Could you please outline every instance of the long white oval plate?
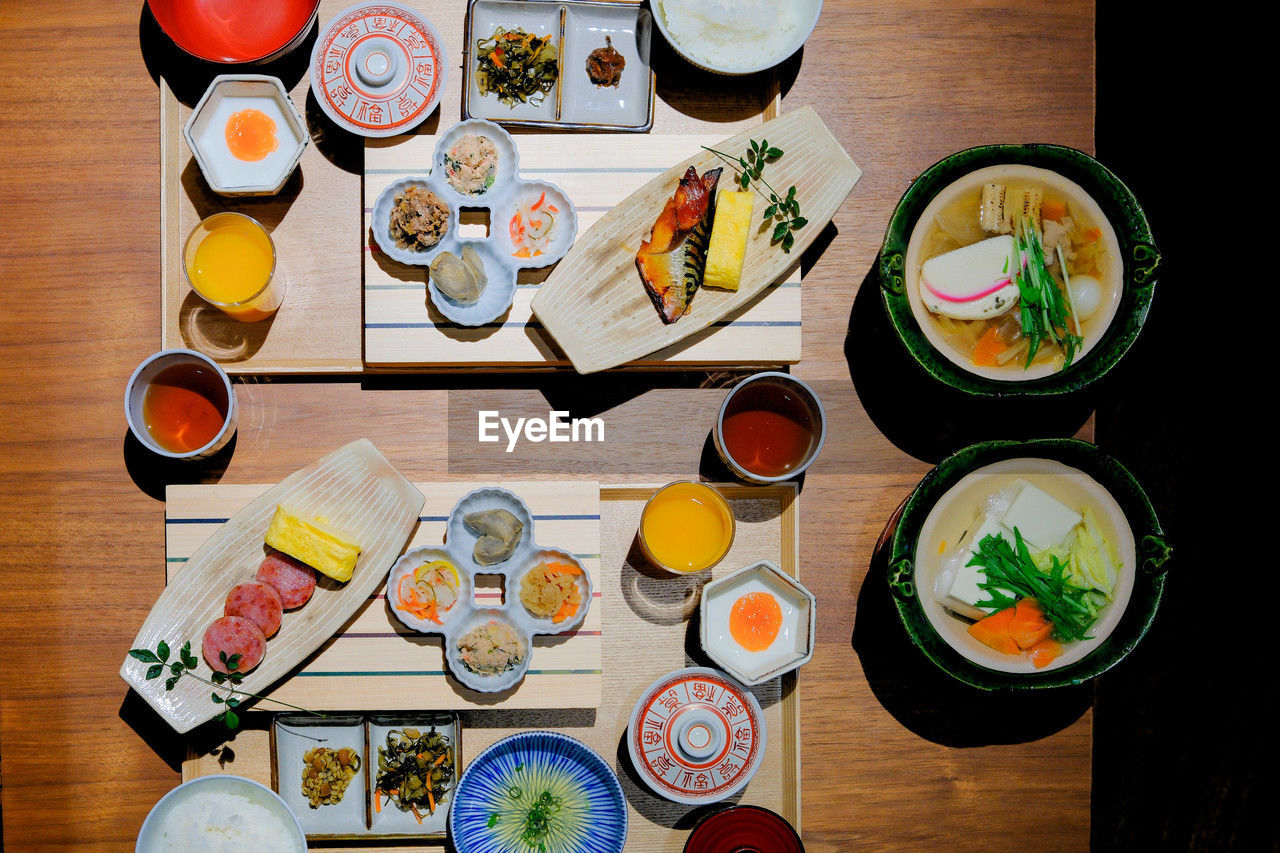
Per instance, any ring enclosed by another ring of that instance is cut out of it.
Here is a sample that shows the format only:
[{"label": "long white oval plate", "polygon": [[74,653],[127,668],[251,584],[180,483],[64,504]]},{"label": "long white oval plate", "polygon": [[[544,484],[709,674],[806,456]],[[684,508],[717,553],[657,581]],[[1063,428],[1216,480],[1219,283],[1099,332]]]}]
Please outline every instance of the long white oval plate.
[{"label": "long white oval plate", "polygon": [[[769,197],[757,193],[741,280],[737,292],[700,288],[687,315],[665,326],[655,309],[636,269],[635,256],[689,165],[702,172],[724,166],[719,186],[734,190],[738,163],[705,150],[671,168],[617,205],[577,240],[533,298],[532,309],[581,374],[612,368],[670,346],[748,304],[792,267],[832,219],[862,174],[811,106],[793,111],[722,142],[715,147],[735,158],[745,153],[752,138],[783,150],[783,155],[765,167],[762,177],[782,195],[794,184],[806,225],[793,233],[796,241],[789,254],[771,242],[772,225],[760,226]],[[742,363],[752,362],[752,352],[742,352]]]},{"label": "long white oval plate", "polygon": [[[161,640],[170,646],[172,662],[185,642],[190,641],[192,653],[199,659],[204,629],[222,614],[226,596],[234,585],[253,579],[266,552],[264,537],[277,504],[283,503],[303,515],[323,517],[362,546],[351,580],[342,584],[321,576],[312,599],[301,608],[285,612],[279,632],[268,641],[262,663],[245,677],[240,689],[258,695],[301,663],[350,619],[381,583],[411,536],[426,498],[398,472],[366,438],[351,443],[300,470],[260,496],[216,530],[173,577],[152,608],[131,647],[154,650]],[[153,679],[145,678],[149,665],[126,655],[119,675],[179,733],[184,733],[224,712],[224,706],[212,701],[212,688],[190,677],[182,677],[171,691],[164,689],[168,671]],[[194,673],[207,679],[213,673],[202,658]]]}]

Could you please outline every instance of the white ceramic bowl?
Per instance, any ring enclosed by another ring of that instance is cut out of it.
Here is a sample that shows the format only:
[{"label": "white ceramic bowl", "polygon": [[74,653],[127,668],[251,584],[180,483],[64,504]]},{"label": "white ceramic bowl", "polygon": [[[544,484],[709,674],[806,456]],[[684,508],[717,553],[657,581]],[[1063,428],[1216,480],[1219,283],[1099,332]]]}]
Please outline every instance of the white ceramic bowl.
[{"label": "white ceramic bowl", "polygon": [[[677,53],[692,64],[705,70],[724,75],[742,75],[754,73],[774,67],[787,59],[802,47],[816,27],[822,8],[822,0],[772,0],[779,10],[791,10],[797,17],[797,28],[793,37],[775,51],[764,53],[754,44],[738,42],[744,61],[740,64],[728,64],[714,61],[698,54],[696,47],[691,47],[688,34],[672,30],[668,24],[663,6],[665,2],[681,2],[681,0],[652,0],[653,18],[660,32]],[[725,21],[725,38],[734,38],[734,31],[731,21]]]},{"label": "white ceramic bowl", "polygon": [[[456,251],[459,223],[459,205],[453,200],[454,194],[445,189],[443,178],[433,174],[425,178],[402,178],[388,185],[379,195],[374,204],[371,216],[371,229],[374,237],[383,253],[401,263],[426,267],[436,255],[445,250]],[[440,241],[430,248],[419,251],[397,246],[390,232],[390,219],[396,196],[411,186],[425,188],[434,194],[449,207],[447,231]]]},{"label": "white ceramic bowl", "polygon": [[[700,607],[700,639],[704,651],[730,674],[748,686],[757,685],[801,666],[811,659],[815,643],[816,599],[812,593],[769,561],[762,561],[709,583],[703,590]],[[761,591],[773,596],[780,606],[781,623],[777,636],[769,647],[761,651],[747,651],[735,641],[730,630],[729,615],[738,597]]]},{"label": "white ceramic bowl", "polygon": [[307,846],[303,830],[296,816],[281,797],[262,784],[240,776],[218,774],[195,778],[176,787],[159,800],[145,819],[136,842],[136,853],[150,853],[171,848],[166,846],[165,831],[171,817],[180,817],[183,811],[188,811],[193,818],[198,816],[203,802],[215,801],[223,795],[237,795],[246,799],[255,806],[265,810],[280,832],[287,840],[286,847],[268,843],[268,837],[262,836],[255,839],[246,834],[243,840],[243,849],[271,850],[275,853],[304,852]]},{"label": "white ceramic bowl", "polygon": [[[514,140],[503,128],[494,122],[482,119],[467,119],[456,124],[442,135],[435,146],[432,173],[440,176],[451,201],[467,207],[491,207],[496,199],[507,193],[519,178],[519,156]],[[445,164],[446,155],[462,137],[467,135],[487,137],[494,145],[498,157],[494,182],[491,186],[474,194],[461,193],[449,182]]]},{"label": "white ceramic bowl", "polygon": [[[214,79],[193,111],[183,130],[187,143],[211,189],[223,195],[273,195],[281,189],[296,167],[309,141],[306,126],[279,79],[263,75],[220,75]],[[277,147],[262,159],[254,161],[242,160],[233,155],[226,142],[225,127],[234,113],[247,109],[258,109],[274,122]]]},{"label": "white ceramic bowl", "polygon": [[464,247],[470,246],[480,258],[486,274],[486,286],[476,301],[471,303],[456,302],[439,289],[433,277],[428,276],[428,293],[433,304],[447,319],[462,326],[477,327],[494,321],[508,311],[513,303],[517,288],[516,278],[511,267],[501,261],[489,241],[479,240],[460,240],[450,242],[448,250],[460,257]]},{"label": "white ceramic bowl", "polygon": [[[195,459],[211,456],[223,448],[236,432],[238,417],[237,400],[229,378],[221,366],[202,353],[193,350],[177,348],[163,350],[147,358],[135,369],[128,382],[124,397],[124,410],[129,429],[137,440],[154,453],[173,459]],[[190,363],[209,370],[218,377],[226,396],[226,415],[221,429],[208,444],[188,452],[176,452],[161,447],[152,436],[147,427],[143,411],[146,392],[151,382],[165,369],[182,363]]]}]

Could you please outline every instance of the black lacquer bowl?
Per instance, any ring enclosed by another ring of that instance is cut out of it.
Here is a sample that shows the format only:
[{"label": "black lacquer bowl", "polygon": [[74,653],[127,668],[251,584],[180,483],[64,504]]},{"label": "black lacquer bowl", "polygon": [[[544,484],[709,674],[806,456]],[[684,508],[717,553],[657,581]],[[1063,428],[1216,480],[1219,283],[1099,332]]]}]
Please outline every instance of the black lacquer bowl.
[{"label": "black lacquer bowl", "polygon": [[[946,458],[920,482],[905,503],[889,537],[888,586],[900,620],[914,645],[941,669],[962,682],[983,690],[1021,690],[1081,684],[1115,666],[1134,648],[1148,630],[1158,608],[1172,551],[1148,497],[1133,476],[1118,462],[1093,445],[1074,439],[1040,439],[1028,441],[993,441],[971,445]],[[933,585],[926,568],[917,577],[922,531],[933,510],[969,475],[1012,460],[1020,460],[1067,467],[1108,493],[1133,536],[1133,561],[1120,570],[1131,575],[1125,582],[1127,601],[1118,600],[1110,606],[1119,608],[1104,635],[1097,631],[1082,657],[1072,660],[1064,653],[1064,664],[1042,670],[1000,671],[975,662],[983,657],[965,648],[964,622],[949,616],[957,625],[940,627],[925,609],[934,608]]]},{"label": "black lacquer bowl", "polygon": [[[1151,304],[1161,259],[1145,215],[1134,195],[1116,175],[1090,156],[1072,148],[1046,144],[1004,144],[970,148],[941,159],[915,179],[900,200],[890,220],[878,260],[881,297],[899,340],[924,370],[940,382],[976,396],[1013,397],[1068,394],[1086,388],[1110,371],[1131,347],[1143,327]],[[924,330],[920,305],[913,306],[908,290],[914,276],[908,254],[913,234],[922,215],[937,196],[967,176],[984,169],[1006,166],[1039,168],[1068,179],[1095,203],[1113,232],[1121,266],[1119,299],[1110,321],[1091,338],[1086,327],[1086,351],[1062,371],[1031,378],[1011,370],[996,378],[948,353]]]}]

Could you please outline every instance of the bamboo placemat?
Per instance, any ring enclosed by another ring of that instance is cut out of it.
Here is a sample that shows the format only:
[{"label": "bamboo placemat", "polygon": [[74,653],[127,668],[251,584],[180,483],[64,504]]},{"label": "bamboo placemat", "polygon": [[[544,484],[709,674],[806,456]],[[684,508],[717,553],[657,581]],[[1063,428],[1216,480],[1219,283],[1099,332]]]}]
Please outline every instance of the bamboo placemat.
[{"label": "bamboo placemat", "polygon": [[[378,587],[365,606],[299,670],[264,695],[313,710],[351,709],[351,697],[360,696],[360,707],[388,710],[415,709],[595,707],[601,699],[602,600],[617,592],[601,585],[599,487],[589,482],[499,483],[523,498],[534,516],[534,541],[543,546],[562,548],[576,555],[591,575],[596,597],[581,627],[570,634],[535,637],[529,673],[515,689],[487,695],[465,688],[449,675],[443,659],[441,634],[420,634],[400,624],[385,601],[385,584]],[[166,509],[166,556],[170,579],[181,579],[181,565],[218,525],[263,491],[266,486],[217,484],[170,487]],[[443,543],[446,517],[458,500],[480,483],[417,483],[427,500],[408,548]],[[476,601],[490,606],[503,600],[496,576],[477,576]]]},{"label": "bamboo placemat", "polygon": [[[521,272],[511,310],[487,325],[470,329],[449,321],[429,302],[424,268],[400,263],[383,254],[369,232],[370,212],[380,192],[397,179],[429,174],[436,137],[421,135],[365,143],[364,214],[365,218],[364,325],[365,360],[370,366],[443,368],[473,366],[513,369],[565,368],[571,366],[550,335],[532,314],[530,304],[550,269]],[[515,137],[520,156],[520,172],[526,179],[546,180],[562,188],[577,208],[579,236],[627,196],[676,164],[723,140],[724,133],[700,134],[594,136],[579,134],[522,135]],[[753,366],[791,364],[801,359],[801,278],[798,260],[783,278],[750,304],[679,343],[631,363],[640,367]],[[461,234],[483,238],[486,224],[464,222]],[[489,234],[507,224],[488,221]],[[634,285],[640,293],[644,288],[637,272]]]},{"label": "bamboo placemat", "polygon": [[[634,552],[634,538],[643,506],[654,486],[604,486],[599,490],[600,534],[599,608],[605,625],[601,700],[597,709],[462,711],[462,756],[467,759],[508,734],[533,729],[553,729],[576,738],[595,749],[617,773],[630,808],[627,850],[639,853],[678,853],[701,810],[662,799],[642,785],[629,763],[623,739],[632,709],[647,687],[661,675],[684,666],[709,665],[698,650],[696,611],[701,587],[710,577],[674,578],[653,573]],[[765,756],[757,773],[735,802],[763,806],[779,813],[801,830],[799,688],[794,672],[751,689],[763,708],[768,733]],[[720,576],[762,559],[770,559],[797,578],[799,506],[796,491],[791,485],[762,487],[722,486],[734,510],[737,536],[728,556],[709,575]],[[237,773],[270,785],[269,714],[246,714],[246,726],[223,748],[190,757],[183,765],[183,780],[215,773]],[[357,848],[343,846],[343,850],[376,850],[376,846]],[[419,485],[429,497],[435,485]],[[433,846],[395,849],[441,850]],[[380,710],[361,701],[362,710]]]}]

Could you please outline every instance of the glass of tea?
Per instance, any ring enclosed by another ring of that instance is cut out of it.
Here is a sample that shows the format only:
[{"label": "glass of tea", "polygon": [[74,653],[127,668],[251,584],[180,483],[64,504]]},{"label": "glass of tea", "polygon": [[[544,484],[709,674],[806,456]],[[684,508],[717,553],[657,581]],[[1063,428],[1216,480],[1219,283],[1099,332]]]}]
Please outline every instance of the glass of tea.
[{"label": "glass of tea", "polygon": [[286,288],[283,276],[277,274],[275,244],[264,226],[251,217],[236,212],[221,212],[206,218],[193,229],[185,242],[183,258],[185,275],[194,292],[205,301],[239,322],[255,322],[272,316],[282,303]]},{"label": "glass of tea", "polygon": [[728,552],[735,534],[734,516],[726,499],[714,488],[704,483],[691,481],[678,481],[663,487],[652,495],[643,509],[638,536],[642,552],[655,566],[676,574],[696,573],[715,566]]},{"label": "glass of tea", "polygon": [[132,374],[125,392],[125,414],[131,433],[147,448],[162,456],[178,459],[194,459],[210,456],[225,446],[234,434],[237,426],[237,402],[228,376],[218,364],[203,354],[189,349],[167,349],[145,359]]},{"label": "glass of tea", "polygon": [[720,408],[713,435],[718,454],[727,466],[741,479],[758,484],[776,483],[795,477],[807,469],[819,453],[825,440],[826,424],[825,411],[815,392],[804,382],[786,373],[770,371],[756,374],[746,378],[730,391]]}]

